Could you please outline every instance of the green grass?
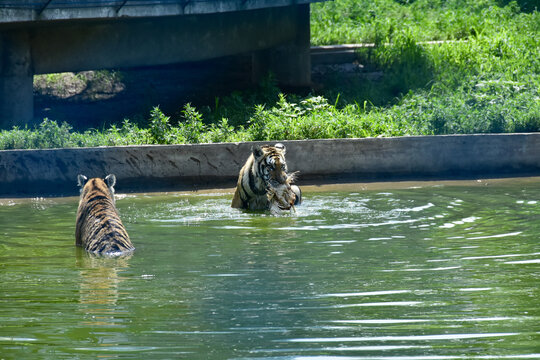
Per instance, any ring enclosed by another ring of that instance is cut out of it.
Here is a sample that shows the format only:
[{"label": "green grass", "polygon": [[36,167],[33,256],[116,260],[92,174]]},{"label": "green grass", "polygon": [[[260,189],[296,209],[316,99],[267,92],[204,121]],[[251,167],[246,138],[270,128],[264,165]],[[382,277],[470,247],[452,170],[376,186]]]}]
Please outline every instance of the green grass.
[{"label": "green grass", "polygon": [[479,35],[491,33],[514,21],[515,15],[521,12],[532,12],[536,4],[535,0],[525,0],[516,2],[488,0],[371,0],[336,0],[312,5],[312,42],[317,45],[352,43],[378,43],[391,41],[394,36],[405,29],[410,32],[417,41],[448,40],[466,39]]},{"label": "green grass", "polygon": [[[125,120],[123,124],[100,130],[92,129],[82,133],[73,131],[71,126],[46,119],[38,127],[0,131],[0,149],[145,144],[197,143],[204,142],[357,137],[445,134],[520,132],[540,131],[540,56],[540,16],[532,1],[509,2],[501,0],[448,0],[444,1],[410,0],[336,0],[312,5],[312,41],[314,45],[367,42],[377,44],[374,48],[361,49],[358,54],[367,74],[336,74],[325,77],[322,88],[307,95],[282,94],[270,76],[256,91],[242,93],[236,92],[224,98],[217,98],[214,104],[196,109],[190,104],[180,105],[177,114],[163,114],[159,108],[153,108],[146,125]],[[428,40],[455,40],[437,45],[422,44]],[[368,77],[370,71],[382,74],[379,78]]]}]

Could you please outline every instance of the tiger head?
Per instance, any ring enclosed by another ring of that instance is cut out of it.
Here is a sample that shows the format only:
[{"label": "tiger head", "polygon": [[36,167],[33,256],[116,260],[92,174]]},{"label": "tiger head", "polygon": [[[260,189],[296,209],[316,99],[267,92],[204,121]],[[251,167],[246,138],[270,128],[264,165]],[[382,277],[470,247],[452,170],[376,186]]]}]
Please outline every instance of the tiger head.
[{"label": "tiger head", "polygon": [[280,210],[287,210],[294,208],[295,202],[297,205],[297,196],[290,184],[295,180],[297,172],[289,175],[285,158],[286,149],[283,144],[278,143],[273,146],[259,146],[252,148],[253,156],[257,167],[257,172],[261,175],[266,191],[266,195],[269,202],[269,207],[272,212]]},{"label": "tiger head", "polygon": [[110,174],[105,177],[105,179],[97,178],[90,179],[88,182],[88,178],[84,175],[79,174],[77,178],[78,184],[80,188],[80,198],[84,199],[88,193],[88,192],[98,190],[99,190],[106,195],[108,190],[108,198],[110,198],[114,206],[115,204],[115,192],[114,187],[116,183],[116,178],[114,174]]}]

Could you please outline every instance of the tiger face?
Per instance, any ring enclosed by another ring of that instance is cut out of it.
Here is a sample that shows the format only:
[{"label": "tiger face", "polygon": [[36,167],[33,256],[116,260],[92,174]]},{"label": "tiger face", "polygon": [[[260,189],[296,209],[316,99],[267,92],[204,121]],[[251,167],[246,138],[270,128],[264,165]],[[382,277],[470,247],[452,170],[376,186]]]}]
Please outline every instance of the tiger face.
[{"label": "tiger face", "polygon": [[277,213],[280,210],[289,210],[300,201],[291,185],[295,178],[296,173],[289,174],[285,157],[286,150],[283,144],[278,143],[274,146],[257,146],[252,149],[252,153],[240,171],[239,177],[232,204],[232,208],[239,208],[255,210],[270,210]]},{"label": "tiger face", "polygon": [[76,245],[80,246],[90,252],[108,255],[120,255],[135,250],[120,219],[118,212],[115,206],[114,187],[116,180],[115,176],[111,174],[104,179],[98,178],[93,178],[89,180],[83,175],[78,175],[78,184],[81,188],[81,192],[76,221]]}]

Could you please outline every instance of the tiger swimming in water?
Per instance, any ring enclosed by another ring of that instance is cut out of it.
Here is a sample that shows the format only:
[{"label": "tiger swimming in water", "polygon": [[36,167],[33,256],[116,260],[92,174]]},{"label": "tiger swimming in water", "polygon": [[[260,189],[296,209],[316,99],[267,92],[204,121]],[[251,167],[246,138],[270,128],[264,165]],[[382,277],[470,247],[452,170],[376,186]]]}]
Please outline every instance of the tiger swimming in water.
[{"label": "tiger swimming in water", "polygon": [[81,192],[76,221],[76,230],[75,235],[76,241],[76,245],[82,247],[87,251],[107,255],[120,255],[135,250],[133,246],[123,224],[122,223],[115,205],[114,188],[116,181],[115,175],[111,174],[104,179],[98,178],[93,178],[89,180],[83,175],[78,175],[78,184],[81,188]]},{"label": "tiger swimming in water", "polygon": [[238,180],[231,206],[235,208],[254,210],[269,210],[273,213],[278,213],[283,210],[288,210],[301,203],[301,191],[299,187],[291,184],[296,178],[296,172],[291,174],[288,173],[285,157],[286,149],[283,144],[279,143],[274,146],[265,145],[252,147],[252,152],[244,165],[240,171]]}]

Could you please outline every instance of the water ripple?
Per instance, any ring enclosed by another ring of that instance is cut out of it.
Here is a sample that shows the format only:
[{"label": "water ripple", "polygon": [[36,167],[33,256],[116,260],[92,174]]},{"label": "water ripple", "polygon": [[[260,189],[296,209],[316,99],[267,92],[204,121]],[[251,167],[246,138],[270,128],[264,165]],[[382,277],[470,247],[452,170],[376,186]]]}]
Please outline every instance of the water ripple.
[{"label": "water ripple", "polygon": [[469,334],[447,334],[425,335],[386,336],[377,336],[355,337],[342,337],[320,338],[295,338],[282,340],[278,340],[281,342],[304,343],[316,343],[339,342],[354,342],[377,341],[414,341],[437,340],[460,340],[465,339],[488,338],[499,338],[520,335],[520,333],[471,333]]},{"label": "water ripple", "polygon": [[491,259],[508,258],[512,257],[531,256],[535,256],[540,255],[539,251],[534,253],[522,254],[512,254],[492,255],[482,256],[464,257],[460,259],[463,260],[470,260],[487,259]]},{"label": "water ripple", "polygon": [[313,298],[339,297],[348,297],[371,296],[383,295],[398,294],[409,293],[412,291],[408,290],[383,290],[381,291],[362,292],[344,293],[333,293],[317,295]]},{"label": "water ripple", "polygon": [[417,306],[423,304],[424,304],[424,302],[418,301],[395,301],[391,302],[372,302],[368,303],[348,304],[334,305],[327,307],[330,308],[341,308],[362,307],[367,307],[390,306]]},{"label": "water ripple", "polygon": [[454,227],[457,225],[462,225],[468,223],[472,223],[481,219],[478,217],[472,216],[470,217],[464,218],[460,220],[455,221],[450,223],[446,223],[440,226],[440,228],[444,228],[449,229]]},{"label": "water ripple", "polygon": [[372,319],[350,320],[334,320],[330,321],[331,323],[348,324],[374,324],[378,325],[389,324],[398,324],[419,323],[438,322],[436,323],[453,322],[459,322],[457,323],[466,322],[480,322],[503,321],[515,321],[536,320],[529,317],[485,317],[483,318],[454,318],[432,319]]},{"label": "water ripple", "polygon": [[389,269],[381,270],[381,272],[397,272],[401,271],[406,272],[413,272],[434,271],[443,271],[457,269],[461,268],[461,266],[449,266],[451,267],[447,267],[427,268],[419,268],[399,269]]},{"label": "water ripple", "polygon": [[340,223],[332,225],[307,226],[283,227],[279,227],[274,230],[283,230],[287,231],[296,230],[312,230],[310,231],[319,230],[331,230],[350,229],[365,228],[385,226],[390,226],[404,224],[408,224],[415,223],[421,221],[421,219],[410,219],[406,220],[392,220],[384,222],[376,223],[360,223],[362,224],[354,223]]},{"label": "water ripple", "polygon": [[[533,354],[513,355],[488,355],[480,356],[458,355],[424,355],[402,356],[332,356],[324,355],[300,356],[272,357],[272,360],[450,360],[473,359],[540,359],[540,353]],[[242,358],[242,360],[259,360],[254,358]]]},{"label": "water ripple", "polygon": [[531,260],[526,260],[516,261],[512,261],[504,262],[504,264],[538,264],[540,263],[540,259],[533,259]]},{"label": "water ripple", "polygon": [[522,234],[521,230],[517,232],[507,233],[503,234],[489,235],[485,236],[471,237],[467,238],[467,240],[477,240],[484,239],[499,238],[511,236],[516,236]]},{"label": "water ripple", "polygon": [[399,209],[401,208],[394,209],[394,211],[399,212],[417,212],[425,210],[435,206],[432,202],[429,203],[425,205],[409,208],[405,208]]},{"label": "water ripple", "polygon": [[160,347],[148,346],[99,346],[94,347],[82,347],[74,348],[75,351],[100,352],[120,353],[127,352],[140,352],[151,351],[160,349]]},{"label": "water ripple", "polygon": [[5,337],[0,337],[0,342],[31,342],[39,340],[34,338],[20,337],[7,337],[3,336]]}]

